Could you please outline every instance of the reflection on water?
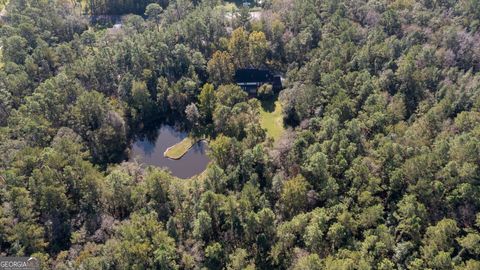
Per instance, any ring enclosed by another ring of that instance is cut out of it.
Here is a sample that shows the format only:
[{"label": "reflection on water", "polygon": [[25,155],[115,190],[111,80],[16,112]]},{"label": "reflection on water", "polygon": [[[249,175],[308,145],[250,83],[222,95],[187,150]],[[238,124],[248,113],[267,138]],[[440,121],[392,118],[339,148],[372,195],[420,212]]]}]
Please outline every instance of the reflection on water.
[{"label": "reflection on water", "polygon": [[180,160],[174,160],[164,157],[163,154],[167,148],[179,142],[188,135],[186,132],[182,132],[176,131],[172,126],[164,125],[153,134],[147,134],[142,138],[137,139],[133,144],[132,149],[132,157],[136,159],[139,162],[148,165],[152,165],[160,167],[164,167],[170,170],[172,174],[180,178],[189,178],[204,171],[209,161],[209,159],[206,154],[207,144],[202,141],[193,146]]}]

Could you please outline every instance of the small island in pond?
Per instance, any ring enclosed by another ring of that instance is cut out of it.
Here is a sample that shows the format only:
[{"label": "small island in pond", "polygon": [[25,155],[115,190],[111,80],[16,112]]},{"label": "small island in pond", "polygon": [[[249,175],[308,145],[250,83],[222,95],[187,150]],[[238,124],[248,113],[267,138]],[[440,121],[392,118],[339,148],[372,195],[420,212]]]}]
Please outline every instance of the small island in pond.
[{"label": "small island in pond", "polygon": [[167,148],[164,153],[164,157],[169,158],[175,160],[179,160],[196,144],[203,140],[201,139],[189,137],[187,137],[183,139],[183,140],[176,144],[172,146]]},{"label": "small island in pond", "polygon": [[154,136],[143,136],[138,138],[133,142],[131,155],[130,158],[135,160],[142,164],[155,166],[161,168],[166,168],[176,177],[183,179],[188,179],[203,172],[206,168],[210,160],[206,153],[208,148],[206,141],[189,137],[187,132],[183,132],[176,130],[173,126],[163,125],[156,131]]}]

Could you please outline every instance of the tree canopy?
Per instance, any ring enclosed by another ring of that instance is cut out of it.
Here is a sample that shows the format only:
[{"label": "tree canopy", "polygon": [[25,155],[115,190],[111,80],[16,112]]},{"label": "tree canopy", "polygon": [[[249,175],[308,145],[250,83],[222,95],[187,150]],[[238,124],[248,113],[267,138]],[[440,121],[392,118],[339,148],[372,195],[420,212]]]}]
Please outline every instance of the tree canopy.
[{"label": "tree canopy", "polygon": [[[43,269],[430,269],[480,269],[480,0],[445,1],[369,0],[278,0],[252,1],[252,9],[217,0],[127,1],[18,1],[9,1],[0,19],[0,256],[33,256],[41,260]],[[166,169],[142,165],[130,158],[132,140],[165,122],[209,140],[210,163],[202,174],[188,179],[178,179]],[[282,75],[285,88],[277,94],[268,83],[260,87],[258,96],[251,97],[233,81],[236,68],[266,68]],[[278,140],[272,141],[260,124],[261,110],[269,111],[275,102],[281,102],[284,131]],[[101,22],[99,15],[121,16],[119,25]]]}]

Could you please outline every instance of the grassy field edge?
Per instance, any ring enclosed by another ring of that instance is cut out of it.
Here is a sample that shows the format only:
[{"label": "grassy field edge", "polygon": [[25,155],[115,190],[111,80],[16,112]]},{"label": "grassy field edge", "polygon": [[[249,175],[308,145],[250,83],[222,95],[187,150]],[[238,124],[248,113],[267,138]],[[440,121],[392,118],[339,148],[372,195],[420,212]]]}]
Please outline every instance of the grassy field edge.
[{"label": "grassy field edge", "polygon": [[284,132],[283,120],[282,113],[282,103],[278,100],[274,102],[274,110],[270,112],[263,109],[261,109],[260,114],[260,123],[262,128],[266,129],[268,137],[272,137],[275,142],[279,139]]}]

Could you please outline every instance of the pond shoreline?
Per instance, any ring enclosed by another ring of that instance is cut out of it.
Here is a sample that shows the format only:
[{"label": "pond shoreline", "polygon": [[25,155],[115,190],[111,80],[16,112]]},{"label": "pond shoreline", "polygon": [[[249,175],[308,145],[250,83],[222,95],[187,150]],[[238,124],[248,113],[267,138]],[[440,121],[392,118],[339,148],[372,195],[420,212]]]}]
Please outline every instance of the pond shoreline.
[{"label": "pond shoreline", "polygon": [[[202,143],[205,139],[201,139],[189,137],[187,131],[180,131],[171,125],[162,125],[153,132],[146,133],[142,136],[135,137],[132,143],[129,159],[136,160],[141,164],[148,166],[154,166],[169,170],[173,176],[183,179],[188,179],[203,172],[207,166],[210,160],[206,154],[208,147],[208,143]],[[168,150],[182,142],[184,142],[182,146],[173,152],[175,159],[167,157],[163,154]]]}]

